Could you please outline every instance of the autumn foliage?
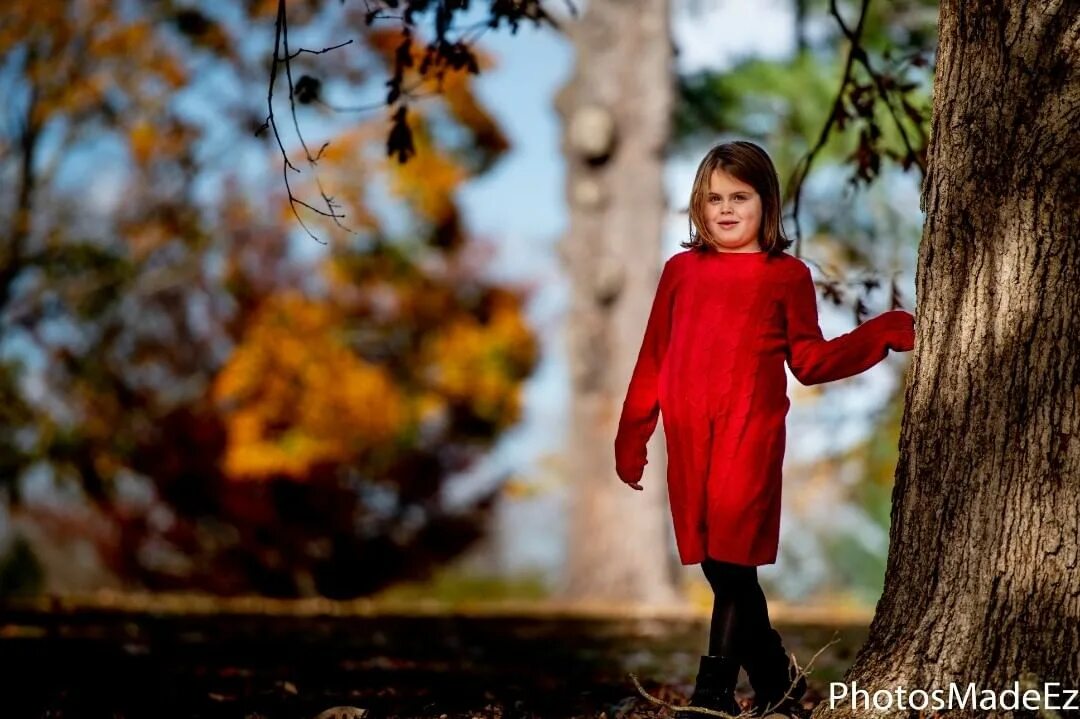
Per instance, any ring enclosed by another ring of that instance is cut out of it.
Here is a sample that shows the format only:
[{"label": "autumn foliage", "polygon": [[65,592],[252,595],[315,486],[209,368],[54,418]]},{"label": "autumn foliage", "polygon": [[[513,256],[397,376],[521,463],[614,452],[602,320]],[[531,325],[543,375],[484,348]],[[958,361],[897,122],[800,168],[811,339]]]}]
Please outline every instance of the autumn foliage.
[{"label": "autumn foliage", "polygon": [[[526,292],[485,281],[477,246],[462,223],[454,192],[508,149],[505,137],[473,94],[467,70],[446,72],[439,95],[409,108],[417,154],[403,166],[383,151],[389,120],[382,112],[344,123],[326,109],[310,109],[329,142],[317,165],[297,174],[294,188],[330,192],[344,213],[343,229],[321,217],[304,218],[327,245],[300,234],[279,183],[281,155],[267,135],[252,136],[265,102],[265,57],[251,48],[254,34],[272,32],[273,3],[246,3],[243,22],[221,15],[216,4],[13,1],[0,24],[0,86],[17,121],[0,128],[0,309],[5,351],[0,369],[0,482],[22,527],[31,523],[55,539],[76,535],[92,539],[107,565],[130,586],[293,595],[356,596],[403,577],[416,577],[458,553],[482,534],[492,494],[453,512],[442,504],[440,490],[450,475],[469,468],[521,414],[521,384],[537,364],[538,343],[523,314]],[[292,31],[339,11],[362,47],[349,56],[299,58],[297,67],[341,91],[358,90],[400,41],[327,4],[297,2]],[[369,189],[384,185],[394,206],[373,205]],[[407,217],[408,232],[388,232],[386,217]]]}]

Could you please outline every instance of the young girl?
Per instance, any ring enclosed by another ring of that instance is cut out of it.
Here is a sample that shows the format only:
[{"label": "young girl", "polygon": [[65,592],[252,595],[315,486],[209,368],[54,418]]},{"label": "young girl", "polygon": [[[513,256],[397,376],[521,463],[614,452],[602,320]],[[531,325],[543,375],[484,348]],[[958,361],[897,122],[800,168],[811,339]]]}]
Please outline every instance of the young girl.
[{"label": "young girl", "polygon": [[786,416],[790,403],[786,393],[785,360],[798,381],[809,386],[862,373],[894,351],[910,351],[914,345],[914,316],[903,310],[886,311],[836,339],[825,340],[819,327],[814,284],[807,265],[783,251],[792,243],[783,234],[779,185],[775,168],[765,151],[751,142],[736,141],[713,147],[697,169],[690,204],[691,239],[664,265],[622,411],[615,441],[616,472],[621,480],[637,491],[646,461],[646,445],[662,410],[668,456],[667,481],[679,557],[684,565],[700,563],[715,595],[707,656],[703,656],[690,704],[739,714],[733,691],[740,666],[744,667],[755,692],[755,709],[798,713],[806,680],[799,679],[777,632],[771,626],[756,567],[774,562],[777,556]]}]

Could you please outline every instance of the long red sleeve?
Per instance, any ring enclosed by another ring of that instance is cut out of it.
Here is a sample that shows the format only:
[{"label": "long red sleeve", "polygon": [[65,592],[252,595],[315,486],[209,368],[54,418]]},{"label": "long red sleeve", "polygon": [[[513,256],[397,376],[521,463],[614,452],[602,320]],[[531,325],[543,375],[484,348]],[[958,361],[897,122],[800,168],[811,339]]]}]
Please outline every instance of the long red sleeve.
[{"label": "long red sleeve", "polygon": [[646,445],[655,429],[659,417],[658,377],[670,336],[673,276],[670,260],[664,265],[648,319],[642,343],[623,404],[615,441],[616,472],[625,483],[639,480],[648,461]]},{"label": "long red sleeve", "polygon": [[864,322],[853,330],[830,340],[824,339],[818,323],[817,298],[809,268],[801,262],[795,280],[790,284],[785,303],[788,347],[787,360],[792,373],[801,384],[810,385],[832,381],[856,375],[875,365],[887,356],[889,350],[900,351],[912,350],[914,343],[914,316],[905,310],[887,311]]}]

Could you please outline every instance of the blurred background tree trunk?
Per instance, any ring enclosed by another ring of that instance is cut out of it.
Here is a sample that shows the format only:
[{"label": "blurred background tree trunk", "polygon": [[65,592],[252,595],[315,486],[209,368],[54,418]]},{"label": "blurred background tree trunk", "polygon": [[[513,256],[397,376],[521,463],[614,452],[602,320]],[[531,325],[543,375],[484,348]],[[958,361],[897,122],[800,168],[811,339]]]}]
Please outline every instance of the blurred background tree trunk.
[{"label": "blurred background tree trunk", "polygon": [[658,602],[676,599],[666,488],[661,425],[650,443],[643,493],[630,490],[616,478],[612,450],[616,425],[662,266],[662,227],[666,204],[662,175],[674,94],[673,47],[669,32],[668,3],[651,0],[589,0],[582,20],[567,28],[576,52],[576,71],[555,101],[564,124],[569,228],[560,252],[573,286],[567,331],[572,387],[567,446],[571,489],[568,554],[563,592],[571,598]]}]

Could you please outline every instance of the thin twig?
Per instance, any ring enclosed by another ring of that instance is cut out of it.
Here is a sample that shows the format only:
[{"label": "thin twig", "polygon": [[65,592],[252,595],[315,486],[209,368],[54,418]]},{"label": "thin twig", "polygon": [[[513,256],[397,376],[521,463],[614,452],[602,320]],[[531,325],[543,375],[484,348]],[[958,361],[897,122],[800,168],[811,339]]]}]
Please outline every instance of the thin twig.
[{"label": "thin twig", "polygon": [[842,109],[845,89],[851,81],[856,51],[862,48],[857,41],[861,36],[870,0],[863,0],[856,31],[849,31],[836,7],[836,0],[830,0],[830,10],[848,38],[853,38],[845,63],[844,73],[830,113],[814,146],[795,167],[789,185],[794,189],[793,208],[793,219],[795,226],[795,256],[801,258],[801,226],[799,220],[799,209],[803,183],[808,175],[815,157],[827,142],[833,125]]},{"label": "thin twig", "polygon": [[318,55],[350,44],[352,40],[315,51],[302,48],[293,53],[288,52],[288,29],[285,0],[279,0],[275,28],[275,38],[267,100],[268,115],[266,120],[256,133],[258,135],[269,126],[272,130],[282,156],[282,171],[291,210],[304,231],[313,239],[322,244],[327,244],[318,238],[299,214],[297,206],[303,207],[331,220],[342,229],[347,229],[339,221],[346,216],[337,211],[339,207],[325,191],[316,177],[316,183],[327,209],[316,207],[296,196],[289,180],[289,170],[300,172],[289,158],[278,128],[273,108],[273,92],[279,65],[284,63],[288,85],[290,108],[293,124],[309,165],[315,167],[330,143],[324,143],[316,155],[312,154],[302,134],[296,113],[295,88],[291,71],[291,59],[302,53]]},{"label": "thin twig", "polygon": [[[267,99],[268,115],[256,135],[270,127],[282,155],[284,180],[291,209],[307,234],[321,243],[299,215],[298,206],[332,220],[338,226],[347,230],[340,221],[346,216],[339,211],[341,207],[325,190],[316,174],[315,182],[326,208],[316,207],[296,196],[289,180],[289,170],[300,172],[289,157],[280,133],[273,107],[273,93],[280,63],[284,64],[289,93],[289,106],[293,127],[309,165],[314,170],[329,144],[325,143],[313,154],[302,132],[297,112],[296,88],[292,74],[291,61],[302,54],[321,55],[351,44],[351,40],[317,50],[302,48],[290,52],[285,0],[279,0],[275,28],[275,37]],[[440,94],[447,64],[454,59],[447,50],[464,50],[467,54],[476,42],[492,27],[492,23],[497,16],[493,10],[491,20],[454,27],[449,26],[454,10],[440,3],[435,17],[436,43],[428,46],[428,53],[435,53],[435,67],[425,69],[416,83],[408,88],[394,88],[390,101],[353,106],[328,104],[314,92],[311,99],[301,98],[301,104],[312,102],[336,112],[365,112],[387,107],[393,116],[410,102]],[[417,25],[413,12],[423,16],[429,8],[426,2],[416,2],[416,8],[410,0],[405,0],[405,12],[390,15],[387,11],[389,3],[377,0],[363,0],[367,24],[380,20],[400,21],[407,32]],[[538,25],[545,22],[557,28],[557,23],[537,4],[524,1],[510,19],[516,30],[516,22],[527,17]],[[428,93],[415,92],[419,88],[430,81],[437,89]],[[392,83],[401,81],[402,68],[397,67]],[[572,15],[577,10],[570,0],[566,0]],[[474,69],[475,56],[469,55],[470,69]],[[448,38],[448,30],[457,33],[456,39]]]},{"label": "thin twig", "polygon": [[275,43],[270,72],[270,80],[268,86],[268,95],[267,99],[268,115],[265,122],[254,134],[258,135],[268,127],[272,129],[283,157],[285,166],[298,172],[299,170],[293,166],[287,155],[277,127],[273,110],[273,92],[276,79],[279,60],[279,52],[281,45],[281,36],[284,20],[285,5],[284,0],[279,0],[278,12],[275,24]]},{"label": "thin twig", "polygon": [[[637,677],[633,672],[629,674],[639,693],[648,701],[652,703],[669,709],[678,712],[693,712],[708,716],[724,717],[726,719],[735,719],[734,716],[721,711],[701,707],[682,705],[674,705],[650,694],[642,687]],[[736,716],[745,716],[746,711]]]},{"label": "thin twig", "polygon": [[[348,106],[334,105],[326,102],[322,100],[315,100],[321,105],[326,108],[336,112],[369,112],[382,109],[386,107],[386,101],[373,102],[365,105]],[[428,93],[416,93],[415,90],[423,85],[426,80],[420,79],[407,88],[401,89],[401,95],[411,100],[423,99],[429,97],[439,94],[433,91]]]},{"label": "thin twig", "polygon": [[801,678],[808,677],[810,668],[819,656],[823,652],[829,647],[839,642],[839,637],[834,635],[834,638],[828,643],[823,646],[815,653],[806,666],[800,669],[794,654],[790,654],[789,661],[795,665],[796,673],[784,695],[774,703],[766,706],[761,712],[762,716],[766,716],[781,705],[785,701],[791,699],[791,694]]},{"label": "thin twig", "polygon": [[300,129],[296,113],[296,106],[294,89],[294,83],[291,72],[291,62],[289,53],[288,34],[288,28],[287,23],[284,19],[284,10],[285,0],[279,0],[283,15],[282,34],[284,57],[283,61],[285,66],[289,89],[289,95],[290,109],[294,127],[301,144],[309,163],[314,165],[314,159],[304,139]]},{"label": "thin twig", "polygon": [[354,41],[351,39],[341,43],[315,51],[304,48],[300,48],[288,56],[289,60],[293,59],[299,55],[307,53],[307,54],[320,55],[328,52],[351,44]]},{"label": "thin twig", "polygon": [[[688,712],[699,713],[706,716],[717,716],[732,719],[749,716],[751,712],[744,711],[734,716],[721,711],[702,707],[683,705],[674,705],[648,693],[643,687],[635,674],[630,672],[630,677],[641,696],[651,703],[664,707],[679,713]],[[794,662],[796,673],[784,695],[777,703],[768,705],[760,716],[766,716],[782,702],[790,698],[791,693],[801,678],[808,677],[811,672],[811,668],[820,655],[827,649],[841,640],[835,634],[833,639],[818,650],[804,667],[800,668],[793,654],[789,656],[789,665]],[[758,712],[756,706],[752,713]]]}]

